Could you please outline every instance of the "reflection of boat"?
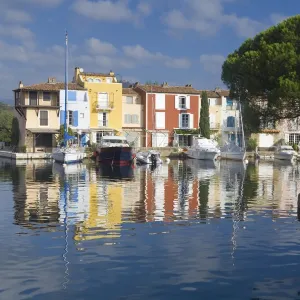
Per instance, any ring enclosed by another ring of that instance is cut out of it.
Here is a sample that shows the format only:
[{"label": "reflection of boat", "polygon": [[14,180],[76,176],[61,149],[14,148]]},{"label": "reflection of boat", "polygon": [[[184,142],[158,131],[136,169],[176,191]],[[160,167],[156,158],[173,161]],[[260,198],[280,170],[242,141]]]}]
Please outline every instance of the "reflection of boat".
[{"label": "reflection of boat", "polygon": [[119,165],[121,166],[126,165],[130,165],[134,159],[134,155],[132,151],[132,147],[130,147],[125,137],[121,136],[102,136],[100,144],[96,151],[96,157],[100,162],[107,163],[111,165]]},{"label": "reflection of boat", "polygon": [[292,147],[293,146],[285,145],[281,145],[283,146],[279,146],[274,153],[274,158],[280,160],[282,160],[291,161],[295,159],[297,154]]},{"label": "reflection of boat", "polygon": [[162,160],[158,151],[150,150],[148,151],[142,152],[138,152],[136,155],[137,164],[138,163],[143,164],[150,164],[155,165],[162,164]]},{"label": "reflection of boat", "polygon": [[193,160],[189,159],[185,161],[185,163],[191,170],[194,176],[197,176],[198,179],[203,178],[201,179],[209,177],[214,176],[219,169],[220,163],[219,161],[207,160]]},{"label": "reflection of boat", "polygon": [[72,164],[64,166],[58,163],[53,163],[53,174],[57,174],[63,178],[66,175],[70,175],[77,174],[81,172],[86,170],[86,166],[83,164]]},{"label": "reflection of boat", "polygon": [[212,140],[204,138],[205,137],[194,137],[193,140],[192,146],[188,149],[186,153],[189,158],[191,158],[201,160],[214,160],[220,155],[220,151],[218,147],[216,142]]},{"label": "reflection of boat", "polygon": [[128,165],[122,166],[114,166],[103,164],[101,164],[98,169],[97,169],[101,176],[106,178],[113,179],[118,179],[129,180],[133,179],[134,175],[133,167]]}]

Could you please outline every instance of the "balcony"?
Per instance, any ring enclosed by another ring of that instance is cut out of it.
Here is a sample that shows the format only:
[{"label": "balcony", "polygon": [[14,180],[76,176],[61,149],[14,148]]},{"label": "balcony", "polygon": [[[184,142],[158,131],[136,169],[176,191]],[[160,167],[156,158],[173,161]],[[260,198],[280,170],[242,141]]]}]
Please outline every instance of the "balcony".
[{"label": "balcony", "polygon": [[220,128],[220,123],[211,122],[210,125],[210,129],[213,130],[219,130]]},{"label": "balcony", "polygon": [[114,104],[113,101],[108,101],[110,102],[100,102],[96,103],[96,107],[95,107],[97,111],[108,110],[112,110],[114,108]]},{"label": "balcony", "polygon": [[30,99],[26,101],[25,101],[24,97],[23,99],[17,98],[15,101],[15,106],[18,107],[25,107],[23,108],[30,107],[35,108],[39,107],[44,108],[58,108],[60,107],[59,102],[58,100],[51,100],[43,103],[42,105],[40,104],[38,99]]}]

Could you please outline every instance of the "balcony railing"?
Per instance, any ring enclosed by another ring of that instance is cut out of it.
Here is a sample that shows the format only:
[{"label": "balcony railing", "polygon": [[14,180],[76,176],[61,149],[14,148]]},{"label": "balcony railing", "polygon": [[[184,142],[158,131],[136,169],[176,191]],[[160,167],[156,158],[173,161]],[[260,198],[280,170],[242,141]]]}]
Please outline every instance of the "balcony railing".
[{"label": "balcony railing", "polygon": [[26,99],[16,99],[15,105],[17,106],[32,107],[38,107],[36,106],[44,107],[59,107],[59,100],[53,100],[45,102],[41,105],[39,101],[40,100],[34,99],[30,99],[26,101],[24,100]]},{"label": "balcony railing", "polygon": [[112,110],[114,108],[114,104],[113,101],[108,101],[110,102],[97,102],[96,105],[96,110]]}]

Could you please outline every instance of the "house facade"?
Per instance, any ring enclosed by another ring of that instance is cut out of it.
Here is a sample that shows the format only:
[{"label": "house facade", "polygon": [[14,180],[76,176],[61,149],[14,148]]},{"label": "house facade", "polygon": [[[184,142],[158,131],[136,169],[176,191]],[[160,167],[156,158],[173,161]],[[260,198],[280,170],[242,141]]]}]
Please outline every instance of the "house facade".
[{"label": "house facade", "polygon": [[142,103],[145,103],[144,115],[145,125],[144,145],[147,147],[162,147],[173,146],[190,145],[192,141],[192,137],[196,132],[198,128],[199,118],[199,112],[200,102],[199,92],[190,85],[182,86],[170,86],[166,83],[159,85],[141,85],[137,82],[132,88],[141,95]]},{"label": "house facade", "polygon": [[[28,86],[24,86],[22,82],[20,82],[19,87],[14,90],[15,108],[15,114],[19,122],[20,136],[19,147],[26,147],[26,152],[36,152],[40,151],[47,152],[51,152],[53,147],[56,147],[56,136],[59,132],[60,124],[60,90],[64,89],[64,83],[56,82],[55,78],[49,78],[47,82]],[[68,85],[71,90],[82,90],[82,87],[72,83]]]},{"label": "house facade", "polygon": [[144,146],[144,106],[144,102],[142,102],[142,97],[132,88],[123,88],[122,97],[122,112],[123,116],[122,123],[122,128],[123,134],[127,139],[129,143],[136,147],[140,147]]},{"label": "house facade", "polygon": [[92,143],[99,143],[103,135],[114,135],[122,132],[122,84],[118,82],[113,72],[105,74],[101,73],[90,73],[86,72],[81,68],[76,67],[75,70],[74,82],[85,88],[88,92],[90,115],[90,130],[91,134],[90,137]]},{"label": "house facade", "polygon": [[[67,124],[79,137],[82,145],[86,144],[89,140],[90,124],[90,115],[89,98],[87,90],[68,90],[67,113]],[[60,90],[59,94],[60,100],[60,125],[64,124],[66,116],[65,107],[65,90]]]}]

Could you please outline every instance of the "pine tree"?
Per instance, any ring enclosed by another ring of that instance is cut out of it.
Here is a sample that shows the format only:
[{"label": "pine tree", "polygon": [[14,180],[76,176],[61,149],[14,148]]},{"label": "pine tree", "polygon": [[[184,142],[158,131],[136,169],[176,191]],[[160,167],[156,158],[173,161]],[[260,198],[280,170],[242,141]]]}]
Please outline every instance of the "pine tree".
[{"label": "pine tree", "polygon": [[201,95],[201,102],[200,119],[199,124],[200,134],[204,137],[209,139],[210,137],[210,128],[209,111],[209,107],[207,94],[204,90]]}]

